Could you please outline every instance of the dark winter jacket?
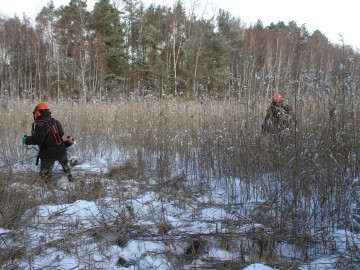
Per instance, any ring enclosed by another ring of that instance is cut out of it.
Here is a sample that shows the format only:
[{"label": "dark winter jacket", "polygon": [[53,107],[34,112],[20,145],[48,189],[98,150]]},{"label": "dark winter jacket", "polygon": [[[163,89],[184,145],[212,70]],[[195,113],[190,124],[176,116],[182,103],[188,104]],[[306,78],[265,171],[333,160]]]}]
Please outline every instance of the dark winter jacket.
[{"label": "dark winter jacket", "polygon": [[65,144],[62,138],[64,134],[62,126],[60,122],[51,117],[50,111],[43,111],[41,115],[37,118],[33,124],[32,129],[32,135],[26,137],[25,144],[28,145],[39,145],[39,157],[42,159],[57,159],[63,157],[66,152]]},{"label": "dark winter jacket", "polygon": [[276,104],[271,104],[271,106],[267,109],[267,113],[265,117],[264,122],[262,126],[262,132],[265,134],[283,130],[285,128],[286,128],[289,123],[289,117],[292,118],[291,112],[291,108],[287,105],[282,105],[284,106],[274,103]]}]

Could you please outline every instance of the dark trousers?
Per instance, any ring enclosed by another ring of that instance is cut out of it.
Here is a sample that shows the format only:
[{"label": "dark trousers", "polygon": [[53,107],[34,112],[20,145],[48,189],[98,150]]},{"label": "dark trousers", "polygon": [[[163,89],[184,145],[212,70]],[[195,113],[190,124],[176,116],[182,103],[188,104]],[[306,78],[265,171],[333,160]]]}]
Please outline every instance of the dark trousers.
[{"label": "dark trousers", "polygon": [[71,176],[69,164],[67,156],[67,155],[66,151],[60,158],[53,158],[49,159],[41,158],[40,171],[40,177],[45,180],[50,178],[51,176],[52,170],[55,162],[58,161],[61,165],[64,171],[67,175],[68,177]]}]

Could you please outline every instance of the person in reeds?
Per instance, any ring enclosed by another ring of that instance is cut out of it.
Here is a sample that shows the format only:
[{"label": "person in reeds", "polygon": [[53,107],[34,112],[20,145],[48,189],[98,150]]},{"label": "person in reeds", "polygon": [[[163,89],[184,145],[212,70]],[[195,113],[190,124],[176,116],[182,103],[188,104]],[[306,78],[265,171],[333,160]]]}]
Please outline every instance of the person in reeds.
[{"label": "person in reeds", "polygon": [[61,165],[68,178],[69,182],[73,180],[69,165],[67,154],[66,147],[71,145],[73,141],[63,140],[64,132],[60,122],[51,116],[51,112],[47,103],[41,101],[35,108],[33,112],[34,120],[32,127],[31,136],[23,135],[22,139],[22,143],[28,145],[39,145],[39,150],[38,157],[40,160],[40,176],[47,183],[52,175],[52,170],[55,162],[58,161]]},{"label": "person in reeds", "polygon": [[284,100],[280,94],[276,93],[273,97],[270,105],[267,110],[266,116],[262,125],[262,132],[264,135],[269,134],[280,133],[288,129],[290,125],[294,122],[294,120],[291,114],[291,109],[289,105],[285,104]]}]

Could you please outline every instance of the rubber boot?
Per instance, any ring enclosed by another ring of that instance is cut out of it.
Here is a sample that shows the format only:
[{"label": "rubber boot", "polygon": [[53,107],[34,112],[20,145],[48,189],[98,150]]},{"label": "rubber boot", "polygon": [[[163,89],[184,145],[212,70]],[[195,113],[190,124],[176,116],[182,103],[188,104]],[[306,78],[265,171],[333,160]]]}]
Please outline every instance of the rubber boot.
[{"label": "rubber boot", "polygon": [[66,165],[62,167],[64,168],[63,169],[67,176],[69,181],[71,182],[73,179],[73,177],[71,173],[70,168],[70,167]]}]

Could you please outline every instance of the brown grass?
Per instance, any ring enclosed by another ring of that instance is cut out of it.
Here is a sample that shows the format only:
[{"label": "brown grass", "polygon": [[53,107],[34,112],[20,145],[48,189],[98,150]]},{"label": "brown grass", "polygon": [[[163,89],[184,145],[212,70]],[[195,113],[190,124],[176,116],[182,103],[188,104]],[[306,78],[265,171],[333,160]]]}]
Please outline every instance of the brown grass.
[{"label": "brown grass", "polygon": [[[229,207],[244,203],[253,197],[263,198],[265,202],[258,205],[252,213],[255,221],[264,223],[273,229],[274,234],[295,238],[301,237],[316,241],[323,238],[320,234],[307,234],[313,228],[345,226],[349,217],[345,214],[349,206],[351,182],[358,174],[358,155],[360,147],[359,130],[359,102],[356,96],[347,97],[345,101],[337,102],[328,96],[294,96],[288,97],[288,102],[293,106],[297,121],[297,130],[289,137],[280,141],[273,135],[261,135],[261,126],[268,101],[264,99],[199,102],[164,101],[126,101],[114,103],[61,103],[49,102],[53,115],[62,122],[67,135],[72,135],[77,142],[79,155],[86,161],[98,157],[115,157],[121,165],[109,163],[109,173],[94,179],[92,183],[79,182],[75,188],[67,191],[65,201],[72,202],[78,199],[95,199],[103,196],[102,190],[106,184],[100,179],[104,177],[118,181],[134,178],[144,179],[144,186],[150,177],[158,179],[158,190],[167,194],[186,194],[188,184],[206,189],[212,181],[217,181],[226,187]],[[0,154],[6,165],[37,153],[21,145],[21,134],[29,134],[32,120],[31,113],[35,104],[14,102],[11,106],[12,110],[2,108],[0,122]],[[0,209],[5,209],[0,227],[11,228],[25,210],[32,206],[33,202],[26,198],[26,191],[8,192],[14,178],[15,166],[5,166],[2,170]],[[300,248],[306,258],[308,254],[306,248],[307,242]],[[35,160],[29,160],[19,164],[28,164]],[[238,197],[240,189],[243,195]],[[18,194],[23,200],[18,201]]]}]

